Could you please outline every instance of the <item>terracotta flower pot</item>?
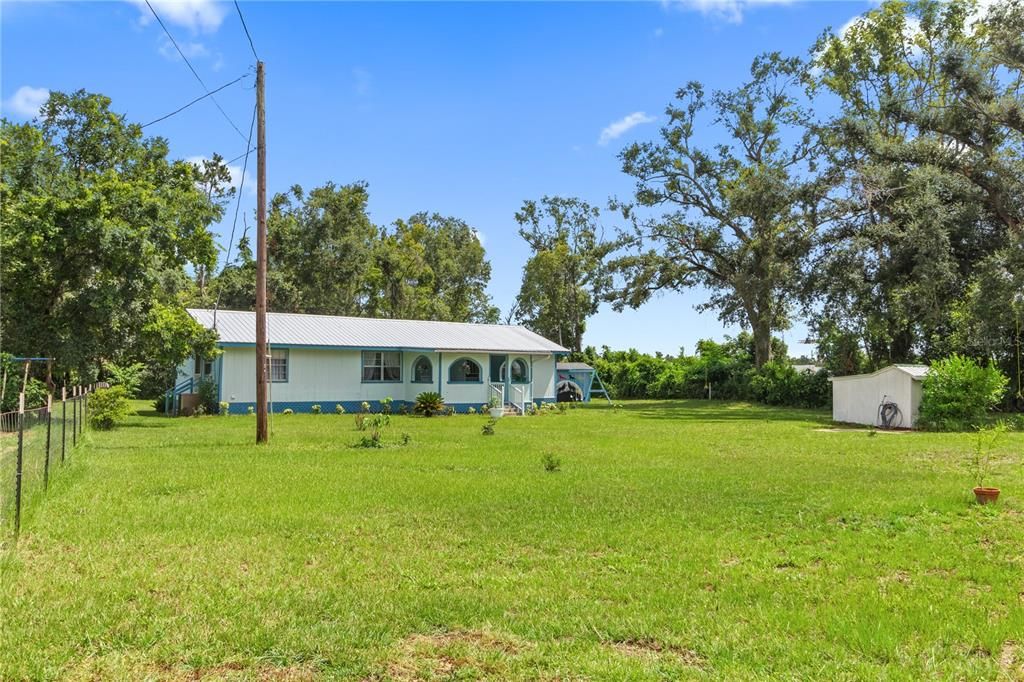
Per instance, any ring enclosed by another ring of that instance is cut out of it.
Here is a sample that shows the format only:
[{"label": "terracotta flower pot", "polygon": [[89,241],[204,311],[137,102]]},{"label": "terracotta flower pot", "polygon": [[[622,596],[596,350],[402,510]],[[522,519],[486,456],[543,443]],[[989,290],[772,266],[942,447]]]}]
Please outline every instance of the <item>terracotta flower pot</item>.
[{"label": "terracotta flower pot", "polygon": [[973,489],[977,502],[982,505],[996,502],[1000,493],[1000,489],[991,487],[980,487],[980,486]]}]

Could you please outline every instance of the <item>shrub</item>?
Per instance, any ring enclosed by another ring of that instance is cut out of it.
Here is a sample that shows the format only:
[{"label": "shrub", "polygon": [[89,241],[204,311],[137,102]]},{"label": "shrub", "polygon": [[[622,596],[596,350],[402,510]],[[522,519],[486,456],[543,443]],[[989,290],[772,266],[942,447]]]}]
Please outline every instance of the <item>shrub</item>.
[{"label": "shrub", "polygon": [[203,414],[213,414],[217,413],[219,405],[218,396],[218,389],[216,384],[211,378],[205,378],[200,381],[197,389],[197,393],[199,397],[199,406],[203,408]]},{"label": "shrub", "polygon": [[109,375],[109,383],[113,386],[123,386],[126,392],[127,398],[135,398],[141,385],[146,366],[142,363],[137,362],[127,365],[119,365],[109,362],[104,364],[106,370]]},{"label": "shrub", "polygon": [[334,409],[336,414],[341,415],[345,413],[345,408],[340,404],[336,404]]},{"label": "shrub", "polygon": [[561,465],[561,460],[549,452],[545,452],[541,460],[545,471],[552,473],[560,471]]},{"label": "shrub", "polygon": [[421,393],[417,396],[414,408],[414,412],[423,416],[428,417],[440,414],[446,409],[441,395],[436,392],[429,391]]},{"label": "shrub", "polygon": [[229,415],[230,408],[230,404],[225,401],[221,401],[218,406],[220,415],[225,416]]},{"label": "shrub", "polygon": [[409,433],[403,432],[401,436],[401,444],[404,446],[409,444],[411,440],[411,437]]},{"label": "shrub", "polygon": [[320,404],[315,404],[311,406],[311,413],[313,414],[317,414],[317,415],[322,413],[322,409]]},{"label": "shrub", "polygon": [[361,404],[361,411],[364,413],[369,413],[371,409],[370,403],[364,400]]},{"label": "shrub", "polygon": [[381,411],[384,415],[389,415],[392,413],[392,409],[393,399],[389,396],[380,399]]},{"label": "shrub", "polygon": [[471,406],[467,408],[467,414],[468,414],[472,415],[477,413],[477,410],[472,406]]},{"label": "shrub", "polygon": [[409,414],[409,408],[406,402],[402,402],[399,407],[398,414],[405,416]]},{"label": "shrub", "polygon": [[290,415],[294,414],[294,413],[293,409],[289,408],[285,408],[281,413],[283,415]]},{"label": "shrub", "polygon": [[201,417],[206,415],[207,411],[205,405],[200,404],[195,407],[193,411],[192,416],[197,417]]},{"label": "shrub", "polygon": [[355,447],[368,448],[379,448],[383,447],[382,435],[381,435],[380,431],[374,430],[369,435],[361,437],[359,441],[358,440]]},{"label": "shrub", "polygon": [[108,430],[112,429],[126,418],[130,412],[128,396],[125,386],[118,386],[97,390],[89,399],[88,413],[90,425],[99,430]]},{"label": "shrub", "polygon": [[482,435],[486,436],[490,436],[495,435],[495,427],[498,421],[494,418],[490,418],[486,424],[484,424],[481,430]]},{"label": "shrub", "polygon": [[251,415],[250,416],[255,414],[255,411],[253,406],[248,406],[247,409],[247,415]]},{"label": "shrub", "polygon": [[971,358],[955,354],[947,358],[932,363],[930,371],[923,381],[923,394],[919,412],[921,424],[928,428],[944,430],[958,430],[979,424],[989,410],[997,404],[1002,397],[1009,380],[995,365],[981,366]]},{"label": "shrub", "polygon": [[363,413],[357,413],[354,417],[354,421],[355,427],[357,431],[363,431],[367,428],[367,424],[366,415]]}]

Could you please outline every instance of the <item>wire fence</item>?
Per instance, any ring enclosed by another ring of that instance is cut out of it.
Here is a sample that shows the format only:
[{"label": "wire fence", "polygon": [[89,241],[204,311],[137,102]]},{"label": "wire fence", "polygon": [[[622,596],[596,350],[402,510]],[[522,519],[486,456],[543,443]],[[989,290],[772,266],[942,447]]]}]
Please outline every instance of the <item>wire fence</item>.
[{"label": "wire fence", "polygon": [[17,541],[23,515],[40,503],[54,477],[71,458],[74,451],[81,442],[88,419],[88,389],[75,390],[65,399],[49,400],[47,405],[0,414],[0,549]]}]

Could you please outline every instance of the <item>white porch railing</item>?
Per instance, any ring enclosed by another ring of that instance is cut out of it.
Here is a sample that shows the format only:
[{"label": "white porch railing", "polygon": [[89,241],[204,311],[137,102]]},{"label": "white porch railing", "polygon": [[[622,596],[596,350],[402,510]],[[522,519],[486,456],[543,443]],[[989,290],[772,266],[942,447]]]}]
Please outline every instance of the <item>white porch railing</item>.
[{"label": "white porch railing", "polygon": [[505,402],[504,388],[504,383],[489,383],[488,403],[494,398],[497,398],[498,405],[504,408]]},{"label": "white porch railing", "polygon": [[520,414],[525,414],[526,392],[523,385],[512,385],[512,402],[518,409]]}]

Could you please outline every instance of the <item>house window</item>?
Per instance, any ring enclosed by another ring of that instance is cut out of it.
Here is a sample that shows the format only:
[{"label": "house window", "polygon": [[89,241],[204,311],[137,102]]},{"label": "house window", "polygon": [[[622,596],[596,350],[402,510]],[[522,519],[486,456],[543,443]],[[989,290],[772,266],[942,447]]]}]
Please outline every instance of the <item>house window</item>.
[{"label": "house window", "polygon": [[413,377],[412,381],[415,383],[432,383],[432,365],[429,359],[424,356],[420,356],[413,365]]},{"label": "house window", "polygon": [[212,370],[213,364],[212,360],[205,360],[199,355],[195,356],[194,369],[194,374],[202,376],[208,376],[212,375]]},{"label": "house window", "polygon": [[522,358],[516,358],[511,365],[511,383],[529,383],[529,375],[526,363]]},{"label": "house window", "polygon": [[288,364],[289,356],[288,349],[271,349],[270,366],[270,376],[272,382],[288,382],[289,368]]},{"label": "house window", "polygon": [[472,360],[467,358],[462,358],[451,364],[449,371],[449,381],[453,383],[480,383],[482,374],[481,369],[479,364]]},{"label": "house window", "polygon": [[362,353],[362,381],[367,382],[401,382],[401,353],[396,351],[367,351]]}]

